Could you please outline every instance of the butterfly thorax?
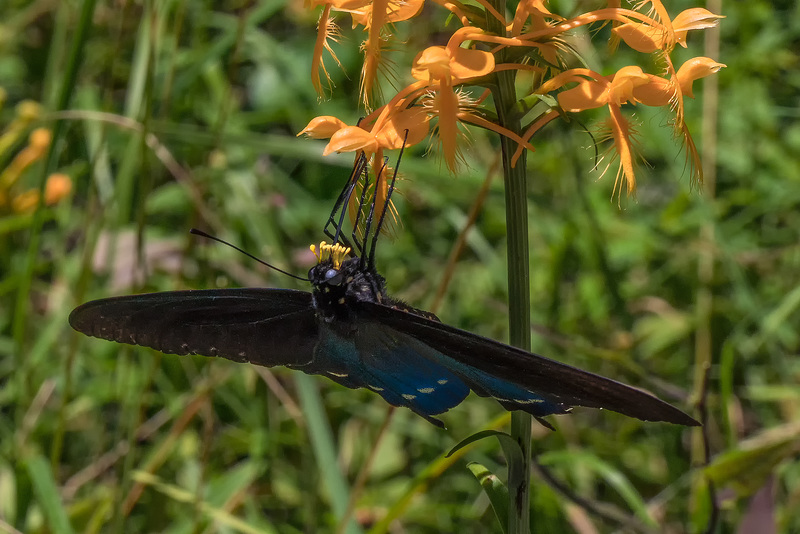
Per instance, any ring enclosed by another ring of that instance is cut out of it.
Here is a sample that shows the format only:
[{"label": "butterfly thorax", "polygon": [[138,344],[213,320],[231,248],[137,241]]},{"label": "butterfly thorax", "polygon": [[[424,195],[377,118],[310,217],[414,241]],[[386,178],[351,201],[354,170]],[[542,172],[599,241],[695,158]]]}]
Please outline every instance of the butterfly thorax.
[{"label": "butterfly thorax", "polygon": [[381,303],[387,300],[385,292],[385,281],[378,273],[364,267],[360,257],[344,258],[351,250],[340,245],[328,245],[322,242],[318,254],[316,249],[312,248],[320,261],[309,272],[309,278],[313,286],[312,293],[314,307],[319,317],[329,323],[336,321],[346,323],[352,318],[352,307],[355,303],[364,301]]},{"label": "butterfly thorax", "polygon": [[361,302],[377,303],[437,321],[440,321],[434,314],[417,309],[387,295],[385,288],[385,279],[373,269],[366,267],[362,259],[356,256],[344,259],[344,255],[349,253],[351,249],[336,245],[330,245],[322,242],[318,252],[315,246],[311,248],[320,260],[309,272],[309,278],[313,286],[312,294],[314,307],[318,316],[327,323],[338,323],[343,327],[349,324],[354,325],[353,318],[354,306]]}]

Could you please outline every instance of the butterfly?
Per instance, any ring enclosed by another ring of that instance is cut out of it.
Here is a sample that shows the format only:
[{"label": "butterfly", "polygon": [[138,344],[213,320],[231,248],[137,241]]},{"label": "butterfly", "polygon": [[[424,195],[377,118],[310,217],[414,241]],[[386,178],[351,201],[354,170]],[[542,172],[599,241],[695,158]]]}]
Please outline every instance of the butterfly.
[{"label": "butterfly", "polygon": [[[382,175],[387,163],[371,174],[369,162],[362,152],[322,231],[334,242],[311,247],[318,260],[304,279],[311,283],[311,292],[287,289],[249,288],[175,291],[107,298],[88,302],[71,311],[69,325],[83,334],[116,342],[149,347],[168,354],[197,354],[265,366],[284,366],[310,374],[325,376],[348,388],[372,390],[393,406],[405,407],[441,428],[445,425],[436,417],[461,403],[472,390],[479,396],[495,398],[506,410],[523,410],[551,429],[544,416],[567,413],[575,406],[606,409],[646,421],[661,421],[692,426],[700,424],[679,409],[639,389],[442,323],[434,314],[410,306],[387,295],[385,280],[375,269],[375,250],[394,189],[399,161],[390,180]],[[350,243],[342,231],[347,206],[358,200]]]}]

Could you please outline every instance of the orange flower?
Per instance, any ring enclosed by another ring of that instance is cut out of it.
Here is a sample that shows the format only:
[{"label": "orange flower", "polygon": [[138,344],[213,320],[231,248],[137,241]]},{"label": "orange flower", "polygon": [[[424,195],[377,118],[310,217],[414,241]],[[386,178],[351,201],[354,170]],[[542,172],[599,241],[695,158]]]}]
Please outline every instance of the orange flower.
[{"label": "orange flower", "polygon": [[[614,76],[604,77],[587,69],[573,69],[553,78],[541,87],[540,91],[547,92],[547,87],[562,85],[571,81],[578,81],[578,86],[561,92],[557,96],[559,104],[565,111],[576,112],[608,105],[619,106],[628,101],[633,100],[633,92],[635,88],[649,83],[650,79],[639,66],[629,66],[621,68]],[[581,76],[590,76],[585,79]]]},{"label": "orange flower", "polygon": [[310,7],[325,5],[318,23],[318,34],[312,58],[312,83],[319,95],[323,93],[320,71],[327,78],[330,85],[330,79],[322,58],[323,51],[327,50],[336,62],[341,65],[329,42],[337,41],[339,34],[338,29],[331,17],[331,10],[347,12],[351,14],[354,25],[363,25],[367,32],[367,37],[363,43],[364,59],[361,76],[361,92],[364,103],[369,107],[370,99],[381,63],[383,51],[391,37],[391,24],[411,18],[417,15],[422,8],[424,0],[313,0]]},{"label": "orange flower", "polygon": [[381,64],[383,51],[392,34],[389,28],[390,24],[413,17],[421,10],[424,0],[373,0],[365,3],[363,10],[353,14],[354,21],[358,22],[364,25],[368,33],[367,39],[363,42],[364,58],[361,74],[361,95],[366,108],[371,108],[371,97],[377,77],[378,70]]},{"label": "orange flower", "polygon": [[429,85],[428,92],[422,104],[428,114],[437,118],[436,132],[446,165],[451,172],[455,173],[462,158],[459,146],[459,137],[465,138],[458,127],[463,122],[469,122],[492,130],[524,144],[520,138],[508,130],[477,116],[475,104],[467,94],[455,88],[455,86],[491,74],[495,68],[494,56],[489,52],[459,47],[467,35],[472,36],[483,33],[479,28],[465,27],[456,31],[446,46],[436,46],[427,48],[417,55],[412,65],[412,74],[416,79]]},{"label": "orange flower", "polygon": [[[0,207],[8,208],[17,213],[27,213],[33,211],[39,203],[40,195],[38,190],[30,189],[19,193],[13,191],[14,186],[27,168],[44,157],[50,145],[52,136],[50,131],[45,128],[37,128],[31,132],[27,146],[17,154],[7,167],[0,172]],[[45,187],[45,204],[53,205],[70,194],[72,187],[72,182],[67,175],[60,173],[54,173],[48,177]]]},{"label": "orange flower", "polygon": [[530,21],[530,29],[540,29],[552,26],[555,21],[564,21],[564,17],[552,13],[545,5],[545,0],[521,0],[518,4],[515,13],[514,19],[509,29],[510,35],[520,35],[525,27],[526,22]]},{"label": "orange flower", "polygon": [[[534,150],[528,141],[533,134],[561,114],[555,100],[563,111],[574,112],[608,106],[607,137],[613,140],[614,159],[619,158],[618,184],[624,179],[630,192],[634,189],[634,128],[620,110],[626,104],[670,107],[676,134],[682,137],[693,161],[698,158],[683,117],[683,96],[692,96],[693,81],[718,71],[723,65],[707,58],[694,58],[676,70],[669,55],[677,43],[685,47],[687,31],[714,27],[721,17],[701,8],[687,9],[672,19],[660,0],[642,2],[633,9],[622,9],[616,0],[606,7],[567,19],[549,11],[546,0],[519,0],[512,20],[496,10],[488,0],[476,0],[486,16],[499,20],[506,31],[493,34],[478,26],[484,21],[459,1],[433,0],[455,15],[464,26],[454,31],[446,46],[431,46],[416,54],[410,73],[416,81],[400,91],[389,103],[373,112],[358,126],[349,126],[332,117],[318,117],[301,132],[316,138],[331,138],[323,153],[363,150],[371,156],[374,167],[385,149],[402,147],[406,134],[408,146],[425,138],[432,124],[448,169],[454,173],[461,158],[460,146],[466,137],[463,124],[467,123],[495,131],[520,144],[510,162],[513,166],[523,149]],[[666,67],[660,76],[647,73],[637,66],[625,67],[608,77],[583,68],[563,71],[561,54],[573,52],[562,36],[578,28],[611,22],[615,42],[623,41],[639,52],[658,53]],[[369,34],[362,46],[365,55],[361,78],[361,96],[367,107],[384,50],[391,35],[389,24],[417,16],[424,0],[308,0],[326,4],[323,20],[333,9],[350,13],[356,25],[363,25]],[[489,93],[496,74],[502,71],[529,71],[533,86],[540,85],[537,91],[502,105],[515,116],[529,121],[521,135],[484,118],[480,103]],[[485,87],[484,95],[476,102],[460,86],[467,84]],[[327,48],[328,30],[321,25],[315,57]],[[496,65],[496,55],[501,51],[506,62]],[[315,62],[316,69],[326,72],[321,60]],[[542,95],[557,90],[556,100]],[[648,6],[648,13],[639,11]]]},{"label": "orange flower", "polygon": [[707,57],[696,57],[685,62],[678,70],[675,77],[675,81],[648,74],[649,82],[634,89],[633,94],[636,100],[646,105],[655,107],[675,104],[675,100],[684,96],[694,98],[693,91],[693,84],[695,80],[714,74],[726,65],[717,62]]},{"label": "orange flower", "polygon": [[18,153],[11,162],[0,174],[0,189],[5,190],[9,189],[19,178],[24,170],[36,161],[42,158],[50,144],[51,140],[51,135],[50,131],[44,128],[37,128],[30,134],[28,146]]},{"label": "orange flower", "polygon": [[695,172],[694,178],[699,180],[699,158],[683,119],[683,96],[693,97],[692,86],[695,80],[718,72],[724,65],[705,57],[698,57],[685,62],[674,76],[668,79],[645,73],[637,66],[624,67],[612,76],[604,77],[588,69],[572,69],[554,77],[541,86],[537,92],[545,93],[572,82],[578,82],[576,86],[558,93],[557,99],[563,111],[576,112],[608,105],[610,117],[608,124],[608,137],[612,139],[620,162],[620,177],[626,181],[630,193],[635,188],[633,128],[621,112],[621,106],[626,103],[642,103],[649,106],[668,106],[675,111],[675,125],[677,134],[683,137]]},{"label": "orange flower", "polygon": [[304,134],[313,139],[328,139],[335,133],[342,128],[347,127],[346,123],[335,117],[329,116],[320,116],[312,119],[304,129],[296,135],[299,136]]},{"label": "orange flower", "polygon": [[[370,160],[372,174],[376,177],[370,188],[373,196],[376,212],[380,214],[387,199],[388,188],[387,181],[392,175],[392,171],[386,165],[383,159],[383,151],[399,149],[417,144],[427,136],[429,129],[427,114],[421,106],[413,107],[392,113],[393,108],[387,105],[381,108],[370,116],[378,116],[368,129],[364,124],[370,117],[357,126],[350,126],[336,118],[324,116],[315,118],[298,135],[305,134],[314,138],[325,138],[330,137],[330,141],[323,151],[323,156],[335,152],[363,152]],[[349,212],[352,221],[354,220],[360,194],[355,194],[350,197]],[[389,210],[393,215],[396,211],[390,204]]]},{"label": "orange flower", "polygon": [[384,149],[398,149],[416,144],[426,137],[429,129],[425,112],[421,107],[414,107],[391,114],[391,108],[384,106],[376,121],[368,128],[362,125],[350,126],[334,117],[316,117],[298,135],[305,134],[313,138],[331,138],[323,152],[323,156],[334,152],[364,151],[368,156],[382,153]]},{"label": "orange flower", "polygon": [[577,86],[559,93],[557,97],[560,106],[567,112],[576,112],[608,105],[610,113],[609,136],[613,141],[620,164],[615,187],[621,178],[625,180],[629,194],[635,189],[635,146],[631,135],[634,130],[619,109],[625,102],[636,102],[633,95],[636,88],[648,84],[650,79],[639,67],[629,66],[621,69],[612,77],[604,77],[587,69],[572,69],[553,78],[541,86],[539,92],[548,92],[564,84],[577,81]]},{"label": "orange flower", "polygon": [[649,23],[635,22],[629,22],[618,26],[613,29],[614,34],[636,51],[644,53],[651,53],[657,51],[670,52],[677,43],[686,48],[686,35],[689,30],[706,29],[716,26],[723,16],[716,15],[703,8],[692,8],[682,12],[671,21],[665,16],[663,21],[653,20]]},{"label": "orange flower", "polygon": [[318,29],[317,38],[312,59],[312,84],[319,96],[323,96],[324,92],[320,76],[320,71],[325,75],[329,89],[332,84],[330,76],[325,66],[322,56],[323,50],[327,50],[337,64],[341,67],[341,63],[329,43],[329,41],[338,42],[339,30],[335,23],[330,17],[331,4],[326,4],[320,17],[318,23]]},{"label": "orange flower", "polygon": [[49,206],[54,205],[69,195],[72,189],[72,183],[70,178],[66,174],[60,173],[53,173],[48,177],[45,188],[45,204]]},{"label": "orange flower", "polygon": [[418,54],[414,60],[411,73],[416,79],[429,84],[434,90],[430,90],[423,103],[427,112],[437,117],[437,126],[436,131],[447,167],[454,174],[458,163],[462,159],[458,143],[460,132],[458,124],[465,117],[465,110],[473,107],[467,95],[454,89],[454,85],[491,73],[495,67],[494,56],[488,52],[457,47],[434,46],[427,48]]},{"label": "orange flower", "polygon": [[466,94],[459,91],[441,90],[432,92],[422,101],[429,114],[437,116],[436,129],[436,137],[438,138],[442,156],[450,172],[455,174],[459,163],[463,162],[463,158],[459,144],[459,137],[466,138],[459,128],[460,121],[474,105]]},{"label": "orange flower", "polygon": [[19,103],[15,109],[16,113],[14,119],[5,129],[0,137],[0,156],[11,148],[28,129],[33,122],[39,119],[42,113],[41,105],[36,102],[27,100]]},{"label": "orange flower", "polygon": [[421,81],[426,81],[431,84],[444,84],[449,86],[459,84],[469,80],[490,74],[495,68],[494,56],[488,52],[454,47],[435,46],[427,48],[418,54],[414,59],[411,73],[414,78]]}]

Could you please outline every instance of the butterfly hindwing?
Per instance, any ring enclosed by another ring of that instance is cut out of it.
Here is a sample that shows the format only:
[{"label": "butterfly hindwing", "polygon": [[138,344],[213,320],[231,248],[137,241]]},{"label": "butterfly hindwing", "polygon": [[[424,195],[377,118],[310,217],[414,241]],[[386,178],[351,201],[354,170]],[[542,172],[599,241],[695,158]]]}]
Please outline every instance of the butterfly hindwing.
[{"label": "butterfly hindwing", "polygon": [[443,413],[462,402],[469,393],[469,388],[458,375],[439,363],[434,349],[410,336],[374,321],[360,321],[356,343],[365,365],[371,370],[377,386],[394,392],[402,397],[403,404],[419,414],[430,420],[430,416]]},{"label": "butterfly hindwing", "polygon": [[447,356],[427,343],[387,325],[372,321],[362,320],[358,322],[373,335],[368,336],[359,335],[359,345],[366,364],[375,369],[381,369],[392,382],[402,384],[405,397],[416,412],[425,411],[432,414],[442,413],[461,402],[470,389],[483,397],[494,397],[510,409],[526,411],[538,417],[569,411],[563,405],[526,390],[514,383],[494,378],[479,370],[463,364]]},{"label": "butterfly hindwing", "polygon": [[440,427],[442,423],[432,416],[446,411],[463,401],[470,389],[454,374],[430,357],[431,348],[411,337],[370,321],[358,322],[355,329],[346,335],[322,324],[318,343],[313,362],[297,369],[310,374],[319,374],[330,378],[347,387],[354,388],[367,388],[377,393],[392,405],[406,407]]},{"label": "butterfly hindwing", "polygon": [[307,364],[312,358],[318,335],[318,330],[310,294],[302,291],[275,289],[249,288],[167,292],[109,298],[89,302],[75,309],[68,318],[73,328],[87,335],[117,342],[150,347],[165,353],[217,356],[239,362],[249,362],[268,367],[278,365],[297,366]]},{"label": "butterfly hindwing", "polygon": [[[543,408],[558,406],[561,410],[548,413],[564,413],[569,406],[582,406],[607,409],[646,421],[663,421],[692,426],[699,424],[695,420],[676,408],[645,392],[604,377],[485,338],[409,312],[370,302],[359,302],[360,314],[422,342],[444,356],[442,363],[455,373],[465,373],[468,382],[476,393],[496,397],[506,408],[524,410],[537,416],[536,406],[544,401]],[[508,392],[517,393],[523,396],[509,398]]]}]

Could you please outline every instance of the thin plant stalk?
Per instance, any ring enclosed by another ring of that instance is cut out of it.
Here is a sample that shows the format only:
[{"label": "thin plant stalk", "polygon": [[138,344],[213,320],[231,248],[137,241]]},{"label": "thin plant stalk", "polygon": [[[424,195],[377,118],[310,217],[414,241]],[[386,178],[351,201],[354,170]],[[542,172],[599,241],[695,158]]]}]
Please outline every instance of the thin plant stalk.
[{"label": "thin plant stalk", "polygon": [[[707,219],[700,229],[700,242],[704,244],[698,256],[698,286],[696,304],[697,332],[695,338],[695,353],[692,401],[697,411],[696,417],[705,424],[708,415],[704,413],[708,394],[708,377],[713,355],[713,341],[712,318],[714,307],[713,286],[715,266],[715,230],[714,209],[706,209]],[[719,94],[719,81],[715,76],[705,81],[703,89],[703,104],[702,127],[703,150],[702,163],[704,176],[703,191],[707,204],[713,206],[716,189],[717,133]],[[716,519],[716,499],[712,483],[703,476],[697,476],[693,482],[689,498],[689,506],[693,524],[698,527],[707,522],[706,531],[711,531]],[[709,458],[706,428],[699,427],[691,431],[691,460],[694,467],[708,465]],[[705,52],[708,57],[717,57],[720,52],[720,28],[710,28],[706,33]],[[721,12],[721,1],[712,0],[707,7]]]},{"label": "thin plant stalk", "polygon": [[[530,293],[526,180],[526,150],[513,166],[512,157],[517,147],[516,143],[505,136],[500,136],[501,144],[506,207],[509,307],[509,344],[529,351],[531,347],[530,328]],[[516,411],[512,413],[511,435],[521,450],[520,460],[509,459],[508,485],[510,502],[508,528],[508,534],[520,534],[531,532],[530,519],[531,429],[532,419],[526,412]],[[519,115],[515,113],[517,99],[514,83],[515,71],[501,71],[496,73],[497,84],[492,92],[500,126],[518,134],[522,131]],[[504,36],[505,30],[500,22],[490,17],[487,21],[489,30]],[[497,0],[491,0],[492,5],[501,12],[505,5]],[[504,61],[505,49],[497,53],[499,64]]]}]

